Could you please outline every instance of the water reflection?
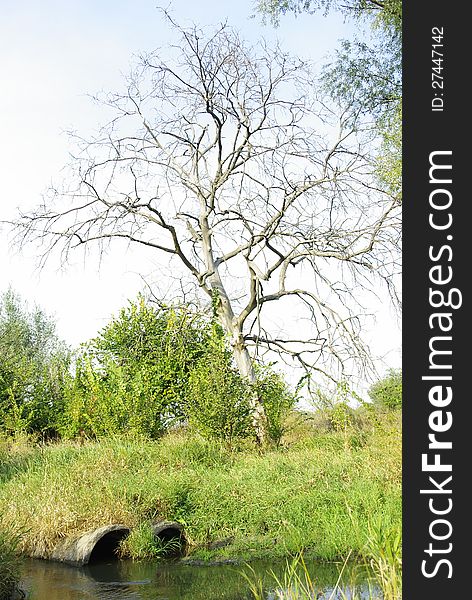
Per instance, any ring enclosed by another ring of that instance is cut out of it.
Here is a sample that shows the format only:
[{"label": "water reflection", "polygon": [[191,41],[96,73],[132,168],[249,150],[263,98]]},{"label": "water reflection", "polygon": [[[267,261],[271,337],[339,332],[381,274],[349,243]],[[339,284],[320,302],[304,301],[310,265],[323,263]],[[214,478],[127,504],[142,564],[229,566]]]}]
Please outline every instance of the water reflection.
[{"label": "water reflection", "polygon": [[[250,598],[246,583],[241,575],[244,566],[225,565],[221,566],[192,566],[179,563],[138,563],[130,561],[124,561],[96,564],[81,568],[76,568],[57,563],[35,560],[28,560],[25,565],[23,587],[28,593],[28,600],[246,600]],[[328,598],[339,573],[337,565],[316,565],[309,569],[323,593],[319,598]],[[278,577],[282,577],[285,561],[277,562],[258,561],[250,564],[256,573],[264,579],[267,589],[274,588],[273,580],[266,574],[272,569]],[[269,594],[269,598],[276,598],[275,594]],[[356,579],[358,584],[360,578],[358,573]],[[365,573],[360,576],[365,578]]]}]

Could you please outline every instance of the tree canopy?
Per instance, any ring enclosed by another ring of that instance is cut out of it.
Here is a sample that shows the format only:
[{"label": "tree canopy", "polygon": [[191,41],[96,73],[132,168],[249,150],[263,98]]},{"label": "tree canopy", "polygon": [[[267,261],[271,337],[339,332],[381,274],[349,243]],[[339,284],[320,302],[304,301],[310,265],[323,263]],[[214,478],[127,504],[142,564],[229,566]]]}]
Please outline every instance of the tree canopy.
[{"label": "tree canopy", "polygon": [[402,18],[402,0],[258,0],[256,9],[263,14],[269,16],[274,24],[278,24],[281,15],[291,12],[297,14],[305,12],[311,14],[321,12],[325,15],[331,11],[338,11],[350,18],[370,18],[374,25],[379,25],[386,30],[401,34]]},{"label": "tree canopy", "polygon": [[378,157],[378,173],[380,183],[400,200],[401,196],[401,153],[402,119],[401,107],[402,95],[401,70],[402,60],[402,0],[260,0],[257,4],[258,12],[269,18],[274,25],[278,24],[281,16],[290,12],[297,14],[305,13],[325,15],[332,11],[340,12],[347,19],[352,19],[367,26],[367,33],[362,33],[361,38],[342,42],[333,59],[329,61],[324,70],[324,81],[333,98],[348,105],[355,102],[360,110],[375,117],[378,131],[382,141]]}]

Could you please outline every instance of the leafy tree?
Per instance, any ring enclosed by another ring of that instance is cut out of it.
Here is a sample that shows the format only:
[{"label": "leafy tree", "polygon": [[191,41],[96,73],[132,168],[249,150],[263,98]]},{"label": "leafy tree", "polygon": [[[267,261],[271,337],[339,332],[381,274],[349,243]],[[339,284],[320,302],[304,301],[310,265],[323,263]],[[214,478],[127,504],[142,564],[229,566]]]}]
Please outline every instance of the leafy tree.
[{"label": "leafy tree", "polygon": [[401,112],[402,90],[401,82],[402,40],[402,0],[261,0],[256,4],[259,12],[268,17],[274,25],[278,24],[281,16],[289,12],[297,14],[306,13],[315,14],[320,12],[325,15],[331,11],[341,12],[345,17],[364,22],[369,26],[372,39],[367,42],[365,40],[343,41],[336,53],[335,59],[324,68],[324,81],[333,98],[348,105],[355,104],[362,113],[374,115],[382,142],[379,155],[378,166],[379,181],[397,199],[401,200]]},{"label": "leafy tree", "polygon": [[379,121],[379,127],[382,138],[382,145],[378,160],[378,172],[380,181],[390,192],[392,196],[401,200],[402,196],[402,109],[401,98],[399,98],[392,110],[383,116]]},{"label": "leafy tree", "polygon": [[125,373],[134,374],[140,371],[146,373],[153,388],[159,396],[165,398],[165,403],[171,413],[178,415],[185,400],[187,382],[189,372],[195,361],[203,355],[211,335],[211,327],[209,321],[185,306],[181,307],[163,306],[157,308],[140,296],[137,300],[121,310],[118,317],[111,320],[90,344],[90,350],[100,363],[107,357],[121,367]]},{"label": "leafy tree", "polygon": [[384,27],[393,29],[397,31],[401,31],[402,15],[402,0],[259,0],[257,3],[257,10],[270,18],[274,24],[278,24],[281,15],[291,12],[296,14],[300,14],[304,12],[311,14],[321,11],[326,14],[331,10],[339,11],[348,16],[353,16],[357,18],[372,18],[374,22],[380,24]]},{"label": "leafy tree", "polygon": [[64,389],[68,375],[70,359],[69,351],[56,335],[54,321],[37,307],[30,310],[17,294],[10,289],[1,296],[0,304],[0,428],[10,432],[23,431],[54,434],[57,426],[57,421],[63,409]]},{"label": "leafy tree", "polygon": [[402,407],[402,375],[401,370],[390,369],[386,376],[372,385],[368,393],[374,404],[380,407],[394,410]]},{"label": "leafy tree", "polygon": [[[76,249],[94,246],[101,251],[111,242],[123,242],[146,249],[167,265],[169,260],[179,289],[185,278],[213,304],[216,318],[229,341],[234,362],[240,375],[252,385],[257,381],[252,352],[262,347],[283,354],[309,373],[342,374],[355,361],[364,368],[370,358],[360,339],[362,309],[356,302],[360,291],[371,289],[377,276],[390,283],[398,255],[398,224],[396,204],[389,195],[378,189],[375,163],[365,150],[369,147],[371,128],[364,128],[355,109],[336,114],[313,96],[313,78],[306,64],[268,46],[249,47],[225,24],[209,35],[196,27],[185,29],[171,22],[180,38],[175,57],[167,60],[161,49],[144,57],[129,76],[125,92],[105,96],[104,101],[115,115],[95,139],[78,141],[81,148],[63,187],[55,187],[44,205],[16,222],[21,242],[36,240],[45,244],[45,256],[62,247],[64,261]],[[278,301],[312,324],[301,337],[279,332],[268,315],[268,308]],[[261,444],[265,439],[267,420],[261,398],[255,393],[249,398],[253,427]]]}]

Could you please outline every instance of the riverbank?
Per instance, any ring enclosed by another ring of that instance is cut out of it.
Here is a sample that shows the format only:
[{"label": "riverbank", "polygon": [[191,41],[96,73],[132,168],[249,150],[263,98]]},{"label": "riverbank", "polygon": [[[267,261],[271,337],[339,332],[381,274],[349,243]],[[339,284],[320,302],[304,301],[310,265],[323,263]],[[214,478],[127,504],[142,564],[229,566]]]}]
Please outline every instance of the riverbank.
[{"label": "riverbank", "polygon": [[14,540],[14,536],[6,534],[0,530],[0,600],[7,600],[12,597],[20,578],[20,563],[16,553]]},{"label": "riverbank", "polygon": [[190,557],[206,560],[233,558],[280,557],[306,550],[321,560],[339,559],[351,552],[362,556],[372,539],[372,530],[401,532],[401,436],[399,415],[387,415],[366,427],[342,432],[322,431],[305,423],[287,435],[283,447],[260,454],[248,446],[232,451],[183,431],[168,434],[156,442],[122,438],[80,444],[69,442],[39,446],[11,443],[2,445],[0,485],[0,526],[20,532],[19,549],[26,556],[48,556],[59,540],[108,523],[121,523],[135,529],[123,552],[135,558],[149,558],[153,551],[146,536],[146,523],[158,519],[177,521],[184,525]]}]

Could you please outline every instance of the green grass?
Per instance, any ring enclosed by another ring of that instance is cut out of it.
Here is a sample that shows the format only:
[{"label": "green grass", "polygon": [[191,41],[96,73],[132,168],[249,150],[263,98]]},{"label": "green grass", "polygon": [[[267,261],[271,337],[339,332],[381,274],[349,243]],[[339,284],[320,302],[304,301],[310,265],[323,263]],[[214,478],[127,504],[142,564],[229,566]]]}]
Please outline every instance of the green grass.
[{"label": "green grass", "polygon": [[[381,545],[382,538],[372,541],[372,523],[382,522],[382,529],[401,534],[401,450],[399,421],[391,418],[361,431],[353,431],[348,435],[322,431],[305,423],[287,435],[282,448],[260,454],[248,447],[233,452],[184,431],[167,435],[157,442],[133,439],[107,439],[81,446],[70,442],[38,447],[0,447],[0,527],[13,527],[22,533],[19,544],[20,550],[29,556],[47,556],[61,537],[80,533],[107,523],[122,523],[136,529],[127,552],[137,558],[145,558],[159,551],[150,546],[145,524],[157,519],[176,520],[184,525],[189,551],[196,558],[210,559],[231,557],[248,558],[285,556],[306,549],[311,556],[327,560],[353,555],[372,556],[372,544]],[[232,538],[232,544],[211,551],[207,545],[222,538]]]},{"label": "green grass", "polygon": [[274,571],[270,571],[263,576],[258,575],[251,565],[246,565],[246,570],[241,572],[241,576],[245,581],[253,600],[313,600],[321,597],[327,600],[387,600],[401,600],[401,586],[396,588],[395,595],[391,595],[392,587],[383,588],[384,581],[373,580],[369,575],[372,569],[365,569],[361,572],[349,560],[349,554],[343,562],[338,564],[338,572],[336,580],[332,580],[328,586],[322,583],[320,579],[310,573],[309,562],[307,563],[301,553],[290,559],[286,561],[286,565],[281,575],[277,575]]},{"label": "green grass", "polygon": [[165,541],[155,536],[152,530],[150,522],[141,522],[131,531],[130,535],[121,541],[119,552],[120,556],[141,560],[151,560],[176,557],[180,555],[183,547],[180,539],[176,538]]},{"label": "green grass", "polygon": [[10,535],[6,532],[0,530],[0,600],[6,600],[10,598],[20,578],[20,563],[16,553],[14,540],[15,536]]}]

